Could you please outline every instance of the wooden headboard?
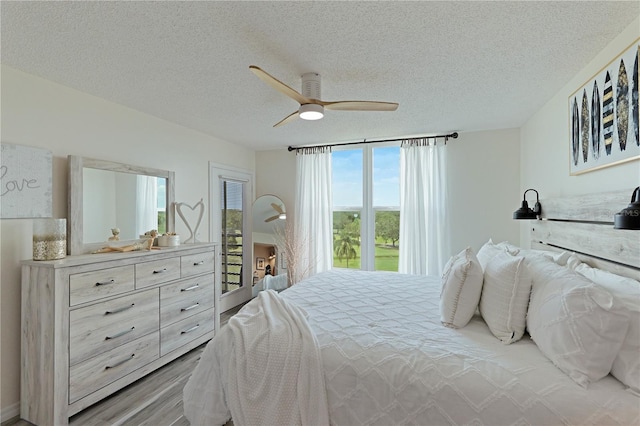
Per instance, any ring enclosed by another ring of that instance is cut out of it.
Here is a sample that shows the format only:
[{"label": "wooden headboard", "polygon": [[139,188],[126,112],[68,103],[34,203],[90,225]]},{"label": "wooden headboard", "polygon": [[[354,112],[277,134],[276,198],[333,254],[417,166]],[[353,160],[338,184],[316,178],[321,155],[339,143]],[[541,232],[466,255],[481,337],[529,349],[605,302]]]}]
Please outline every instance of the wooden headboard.
[{"label": "wooden headboard", "polygon": [[627,190],[554,199],[541,199],[542,211],[541,220],[531,221],[531,248],[551,250],[564,250],[575,252],[582,261],[601,269],[640,280],[640,230],[613,229],[613,219],[615,214],[627,207],[630,201],[633,188]]}]

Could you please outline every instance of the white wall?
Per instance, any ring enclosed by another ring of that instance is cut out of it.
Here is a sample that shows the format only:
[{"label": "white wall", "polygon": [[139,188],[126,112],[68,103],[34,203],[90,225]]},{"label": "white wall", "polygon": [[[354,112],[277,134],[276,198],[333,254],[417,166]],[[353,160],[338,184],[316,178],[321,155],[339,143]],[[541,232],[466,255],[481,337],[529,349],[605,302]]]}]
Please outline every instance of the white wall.
[{"label": "white wall", "polygon": [[287,213],[287,221],[293,220],[296,184],[296,154],[293,152],[288,152],[286,148],[281,149],[256,152],[256,163],[255,167],[256,173],[256,197],[267,194],[275,195],[281,199],[285,204],[285,209]]},{"label": "white wall", "polygon": [[[175,171],[176,181],[176,201],[194,204],[201,198],[208,199],[208,160],[254,171],[255,155],[252,151],[134,110],[22,72],[6,66],[1,66],[2,142],[46,148],[53,152],[53,203],[54,217],[66,217],[67,203],[67,155],[77,155]],[[1,258],[0,303],[0,367],[1,371],[0,398],[1,420],[18,413],[20,361],[20,260],[32,258],[32,227],[30,219],[2,219],[0,223]],[[199,240],[208,240],[208,221],[203,221]],[[177,233],[187,234],[187,230],[180,219],[176,218]]]},{"label": "white wall", "polygon": [[[634,20],[626,29],[573,78],[541,109],[521,127],[521,164],[520,175],[521,189],[534,188],[539,191],[544,210],[543,199],[565,196],[628,189],[630,198],[634,187],[640,186],[640,161],[634,161],[575,176],[569,176],[570,153],[569,144],[570,137],[569,126],[568,97],[577,89],[599,72],[612,60],[640,36],[640,17]],[[530,224],[522,223],[521,228],[521,245],[528,245],[530,240]],[[613,210],[620,210],[627,205],[613,206]]]},{"label": "white wall", "polygon": [[519,224],[512,219],[512,214],[520,205],[521,194],[519,190],[519,167],[520,149],[518,128],[504,130],[461,133],[458,139],[450,140],[447,147],[449,200],[450,204],[451,254],[455,254],[470,245],[476,252],[491,237],[495,242],[507,240],[516,244],[519,242]]}]

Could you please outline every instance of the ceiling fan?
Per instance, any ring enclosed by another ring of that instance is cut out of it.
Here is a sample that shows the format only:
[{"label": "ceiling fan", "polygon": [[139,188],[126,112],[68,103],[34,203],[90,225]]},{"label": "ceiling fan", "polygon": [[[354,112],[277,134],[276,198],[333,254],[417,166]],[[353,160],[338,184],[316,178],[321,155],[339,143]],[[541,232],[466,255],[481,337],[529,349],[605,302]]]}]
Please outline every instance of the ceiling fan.
[{"label": "ceiling fan", "polygon": [[320,100],[320,90],[321,82],[320,75],[316,73],[307,73],[302,76],[302,94],[283,83],[257,66],[251,65],[250,70],[257,76],[272,87],[289,97],[297,101],[300,105],[299,109],[272,126],[277,127],[293,121],[297,117],[307,120],[316,120],[321,119],[324,115],[324,109],[332,110],[351,111],[395,111],[398,107],[398,103],[373,101],[340,101],[328,102]]},{"label": "ceiling fan", "polygon": [[277,219],[286,219],[286,214],[282,207],[274,203],[271,203],[272,208],[277,212],[277,214],[266,219],[265,218],[265,222],[270,222]]}]

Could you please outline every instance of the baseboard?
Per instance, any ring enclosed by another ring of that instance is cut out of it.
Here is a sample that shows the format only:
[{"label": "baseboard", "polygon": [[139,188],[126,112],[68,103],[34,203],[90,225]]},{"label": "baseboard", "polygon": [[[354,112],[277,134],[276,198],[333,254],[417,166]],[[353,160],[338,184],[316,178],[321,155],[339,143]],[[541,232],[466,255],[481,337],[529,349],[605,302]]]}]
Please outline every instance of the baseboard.
[{"label": "baseboard", "polygon": [[16,403],[11,405],[7,407],[4,407],[0,409],[0,423],[4,423],[20,415],[20,403],[18,402]]}]

